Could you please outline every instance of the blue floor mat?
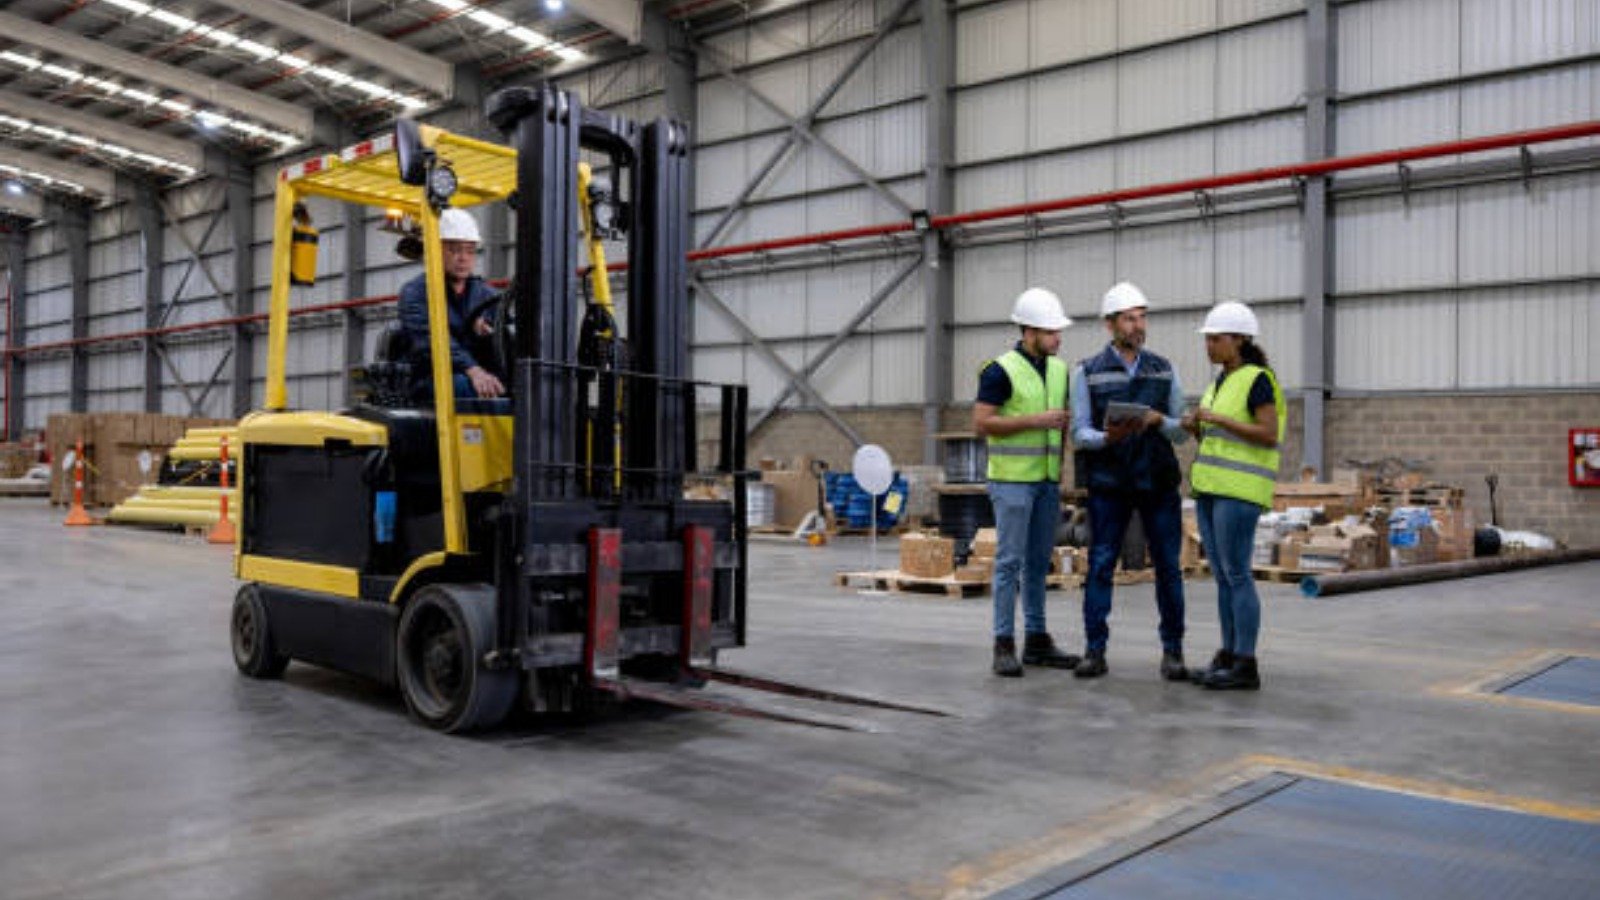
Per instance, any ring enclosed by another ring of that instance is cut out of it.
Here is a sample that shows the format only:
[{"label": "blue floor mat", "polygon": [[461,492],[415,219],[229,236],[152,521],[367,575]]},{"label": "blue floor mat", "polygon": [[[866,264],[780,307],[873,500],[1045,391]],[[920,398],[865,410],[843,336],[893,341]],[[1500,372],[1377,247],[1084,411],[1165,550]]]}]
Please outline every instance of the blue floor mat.
[{"label": "blue floor mat", "polygon": [[1258,898],[1276,900],[1379,898],[1486,900],[1527,897],[1589,899],[1600,897],[1600,825],[1501,810],[1310,778],[1282,777],[1283,786],[1219,809],[1213,817],[1115,857],[1106,856],[1087,869],[1079,862],[1036,879],[999,895],[1010,900],[1026,898]]},{"label": "blue floor mat", "polygon": [[1581,657],[1570,657],[1553,666],[1502,689],[1500,693],[1511,696],[1594,706],[1600,706],[1600,659]]}]

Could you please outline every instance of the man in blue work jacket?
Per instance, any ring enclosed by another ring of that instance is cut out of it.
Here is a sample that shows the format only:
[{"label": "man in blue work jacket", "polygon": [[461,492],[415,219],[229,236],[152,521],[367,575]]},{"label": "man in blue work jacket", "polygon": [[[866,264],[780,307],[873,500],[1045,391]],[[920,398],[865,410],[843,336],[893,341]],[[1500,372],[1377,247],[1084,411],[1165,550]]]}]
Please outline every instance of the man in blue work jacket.
[{"label": "man in blue work jacket", "polygon": [[1130,518],[1139,513],[1155,568],[1160,640],[1163,651],[1159,670],[1163,678],[1174,682],[1188,679],[1183,659],[1184,599],[1180,557],[1182,535],[1180,486],[1182,477],[1173,446],[1188,437],[1182,426],[1183,394],[1177,372],[1167,359],[1145,349],[1147,298],[1135,285],[1122,281],[1103,296],[1101,314],[1112,339],[1101,352],[1080,362],[1071,374],[1072,433],[1079,484],[1087,488],[1091,546],[1083,599],[1087,652],[1074,674],[1082,679],[1104,676],[1108,670],[1105,658],[1115,570]]}]

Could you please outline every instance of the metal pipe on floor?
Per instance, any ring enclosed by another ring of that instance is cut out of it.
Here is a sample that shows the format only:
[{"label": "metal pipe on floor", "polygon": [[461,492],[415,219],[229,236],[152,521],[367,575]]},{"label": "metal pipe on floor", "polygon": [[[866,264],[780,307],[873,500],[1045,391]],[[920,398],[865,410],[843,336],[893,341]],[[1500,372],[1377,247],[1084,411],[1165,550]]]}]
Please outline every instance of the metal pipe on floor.
[{"label": "metal pipe on floor", "polygon": [[1299,586],[1303,595],[1312,598],[1503,572],[1522,569],[1595,560],[1600,559],[1600,546],[1527,555],[1487,557],[1464,561],[1427,564],[1390,569],[1309,576],[1302,579]]}]

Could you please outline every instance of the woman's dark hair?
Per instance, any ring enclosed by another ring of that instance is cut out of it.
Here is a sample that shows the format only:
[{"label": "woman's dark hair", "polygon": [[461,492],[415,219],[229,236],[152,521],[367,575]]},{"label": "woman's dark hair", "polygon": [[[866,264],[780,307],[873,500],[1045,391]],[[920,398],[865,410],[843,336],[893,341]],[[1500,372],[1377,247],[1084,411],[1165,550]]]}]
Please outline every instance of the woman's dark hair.
[{"label": "woman's dark hair", "polygon": [[1239,348],[1239,353],[1242,360],[1248,364],[1270,369],[1267,353],[1248,336],[1242,336],[1242,341]]}]

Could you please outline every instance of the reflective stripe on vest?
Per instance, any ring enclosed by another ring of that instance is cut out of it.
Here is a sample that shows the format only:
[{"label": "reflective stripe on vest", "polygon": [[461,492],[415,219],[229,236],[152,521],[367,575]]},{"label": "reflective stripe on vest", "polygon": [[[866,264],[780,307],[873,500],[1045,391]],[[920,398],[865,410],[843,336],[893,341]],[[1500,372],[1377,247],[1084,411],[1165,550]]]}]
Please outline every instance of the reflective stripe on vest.
[{"label": "reflective stripe on vest", "polygon": [[[1017,482],[1060,481],[1062,431],[1058,429],[1031,429],[1007,436],[988,436],[987,441],[988,461],[987,478],[992,481]],[[1068,373],[1065,363],[1053,357],[1046,359],[1046,377],[1042,379],[1031,361],[1018,351],[1013,350],[993,360],[1006,372],[1011,385],[1011,394],[997,412],[1006,417],[1034,414],[1066,408]]]},{"label": "reflective stripe on vest", "polygon": [[[1191,484],[1195,493],[1229,497],[1248,501],[1268,509],[1273,506],[1273,495],[1280,457],[1278,448],[1263,447],[1238,436],[1220,426],[1209,424],[1203,427],[1201,441],[1190,475]],[[1246,364],[1224,379],[1220,393],[1214,381],[1202,397],[1201,407],[1226,418],[1245,423],[1254,423],[1254,414],[1249,408],[1249,392],[1259,374],[1266,373],[1272,387],[1277,421],[1277,439],[1281,443],[1285,431],[1287,410],[1280,387],[1270,370]]]}]

